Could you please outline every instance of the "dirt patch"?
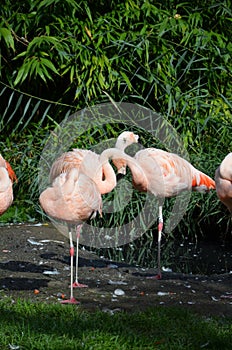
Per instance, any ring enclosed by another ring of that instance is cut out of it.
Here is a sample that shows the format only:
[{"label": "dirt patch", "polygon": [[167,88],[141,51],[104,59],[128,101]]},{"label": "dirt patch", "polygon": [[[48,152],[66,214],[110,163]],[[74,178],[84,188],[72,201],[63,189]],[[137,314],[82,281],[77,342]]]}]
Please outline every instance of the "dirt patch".
[{"label": "dirt patch", "polygon": [[[159,305],[168,306],[172,305],[185,307],[203,315],[232,316],[232,274],[213,275],[211,276],[178,274],[174,273],[164,273],[162,281],[147,278],[156,272],[151,269],[144,269],[102,259],[88,251],[80,250],[80,257],[79,261],[80,269],[79,274],[81,282],[88,284],[88,288],[74,289],[74,295],[80,302],[80,308],[88,310],[105,310],[113,313],[121,310],[132,311],[140,311],[150,307]],[[35,226],[31,225],[0,226],[1,233],[0,250],[0,299],[8,296],[15,299],[19,297],[34,301],[43,301],[51,303],[58,303],[63,295],[69,296],[70,271],[69,266],[69,243],[67,238],[59,233],[52,225]],[[116,288],[120,290],[122,295],[115,295]]]}]

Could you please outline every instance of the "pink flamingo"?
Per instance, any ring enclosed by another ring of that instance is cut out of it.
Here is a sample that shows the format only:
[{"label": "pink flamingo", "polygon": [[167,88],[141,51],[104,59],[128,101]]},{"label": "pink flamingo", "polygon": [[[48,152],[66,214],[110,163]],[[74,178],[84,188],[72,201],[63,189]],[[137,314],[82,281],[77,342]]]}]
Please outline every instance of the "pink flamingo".
[{"label": "pink flamingo", "polygon": [[[89,150],[81,149],[73,149],[72,151],[66,152],[61,155],[53,164],[50,170],[50,182],[52,183],[54,179],[58,176],[63,172],[67,172],[74,167],[79,169],[82,165],[82,172],[93,179],[96,183],[99,188],[100,193],[103,194],[109,193],[116,185],[116,179],[112,172],[112,167],[107,164],[106,167],[99,162],[99,155]],[[115,146],[116,149],[123,151],[129,146],[134,143],[138,143],[138,135],[128,131],[125,131],[118,136]],[[118,159],[118,164],[120,161],[121,166],[125,165],[124,159]],[[107,182],[102,180],[107,177]],[[99,171],[99,168],[102,168],[102,171]],[[96,170],[93,172],[94,168]]]},{"label": "pink flamingo", "polygon": [[0,155],[0,215],[2,215],[8,208],[12,203],[13,201],[13,182],[17,182],[17,178],[12,168],[8,162]]},{"label": "pink flamingo", "polygon": [[[41,193],[39,200],[44,211],[53,218],[65,221],[69,227],[70,252],[71,262],[71,285],[70,299],[62,301],[62,303],[66,303],[77,304],[78,302],[73,296],[73,287],[77,287],[73,282],[73,265],[74,249],[71,226],[73,225],[77,226],[77,230],[79,231],[83,224],[83,222],[96,216],[97,212],[102,213],[102,199],[96,185],[88,176],[81,174],[77,168],[72,168],[69,172],[65,172],[56,177],[51,186]],[[78,245],[77,247],[77,254],[78,252]]]},{"label": "pink flamingo", "polygon": [[[206,192],[211,189],[215,189],[215,182],[208,176],[195,168],[187,161],[176,154],[167,152],[160,149],[148,148],[137,152],[133,158],[127,156],[125,159],[127,164],[131,171],[133,184],[136,189],[142,192],[149,192],[158,198],[166,198],[175,196],[184,191],[195,191]],[[159,206],[158,238],[158,275],[151,278],[162,279],[160,260],[161,248],[161,240],[163,225],[163,220],[162,205]],[[117,160],[113,160],[113,162],[117,168],[119,173],[125,173],[125,168],[120,169],[120,165]]]},{"label": "pink flamingo", "polygon": [[[131,132],[124,132],[117,139],[117,148],[108,149],[103,152],[100,156],[93,152],[88,150],[76,149],[72,151],[62,154],[53,164],[50,171],[50,181],[56,185],[56,179],[60,177],[64,173],[69,173],[73,168],[78,169],[80,173],[88,177],[96,186],[96,188],[100,195],[108,193],[117,185],[116,176],[112,167],[109,163],[109,158],[115,156],[119,158],[123,157],[124,153],[123,150],[131,144],[137,142],[138,138],[137,136]],[[75,227],[76,225],[77,256],[76,254],[76,276],[75,281],[70,288],[83,287],[87,287],[87,285],[79,283],[78,278],[78,249],[80,233],[83,223],[79,223],[80,219],[81,218],[77,217]],[[42,207],[48,215],[65,220],[65,211],[62,215],[61,211],[55,215],[56,208],[51,209],[45,205],[47,199],[42,192],[40,198],[40,202]],[[72,233],[70,228],[69,232],[70,240],[70,247],[71,263],[72,263],[74,251],[72,240]],[[67,302],[73,302],[72,295]],[[62,178],[57,180],[59,185],[63,178]],[[83,204],[84,203],[80,203],[80,211]],[[89,218],[86,214],[85,221]],[[56,188],[56,197],[58,192]],[[79,181],[77,177],[75,181]],[[81,191],[78,195],[82,195]],[[60,209],[62,211],[62,205]],[[49,191],[50,196],[51,191]]]},{"label": "pink flamingo", "polygon": [[219,199],[228,209],[232,214],[232,153],[231,151],[224,159],[220,165],[216,170],[215,174],[216,192]]},{"label": "pink flamingo", "polygon": [[[80,171],[84,174],[91,178],[95,182],[100,194],[105,194],[110,192],[115,187],[117,182],[115,174],[111,166],[108,162],[108,160],[103,156],[107,153],[103,153],[101,157],[97,154],[89,150],[79,149],[73,149],[72,151],[66,152],[61,155],[53,164],[50,170],[50,182],[52,183],[57,176],[64,172],[67,172],[74,167],[81,170]],[[123,131],[118,137],[115,146],[115,151],[117,149],[123,151],[129,146],[134,143],[138,143],[138,136],[132,132],[128,131]],[[74,288],[78,288],[89,287],[85,284],[79,283],[78,278],[78,249],[77,249],[76,264],[76,276],[74,284]],[[78,225],[77,227],[76,236],[77,247],[79,246],[80,231],[82,226]],[[119,160],[117,161],[121,163],[119,164],[124,164],[124,159]]]}]

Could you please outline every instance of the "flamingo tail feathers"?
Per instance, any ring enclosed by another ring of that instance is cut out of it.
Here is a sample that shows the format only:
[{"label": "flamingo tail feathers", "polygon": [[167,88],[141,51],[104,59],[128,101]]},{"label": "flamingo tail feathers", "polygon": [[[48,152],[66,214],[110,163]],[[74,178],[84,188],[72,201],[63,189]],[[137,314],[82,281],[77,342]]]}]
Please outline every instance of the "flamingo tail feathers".
[{"label": "flamingo tail feathers", "polygon": [[211,189],[215,189],[215,181],[207,175],[201,172],[198,172],[193,178],[192,183],[192,187],[193,191],[203,192],[207,192],[211,190]]},{"label": "flamingo tail feathers", "polygon": [[13,184],[15,181],[17,184],[18,180],[17,177],[14,171],[9,163],[9,162],[6,161],[6,168],[8,172],[10,178]]}]

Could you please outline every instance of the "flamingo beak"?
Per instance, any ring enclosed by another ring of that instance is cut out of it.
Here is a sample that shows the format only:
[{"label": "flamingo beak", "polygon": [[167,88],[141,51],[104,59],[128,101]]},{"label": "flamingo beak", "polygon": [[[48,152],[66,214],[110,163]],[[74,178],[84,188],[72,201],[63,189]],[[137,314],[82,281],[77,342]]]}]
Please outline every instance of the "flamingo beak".
[{"label": "flamingo beak", "polygon": [[118,169],[117,174],[127,175],[126,174],[126,165],[122,166],[122,167]]},{"label": "flamingo beak", "polygon": [[139,135],[134,134],[135,142],[136,143],[138,143],[139,137]]}]

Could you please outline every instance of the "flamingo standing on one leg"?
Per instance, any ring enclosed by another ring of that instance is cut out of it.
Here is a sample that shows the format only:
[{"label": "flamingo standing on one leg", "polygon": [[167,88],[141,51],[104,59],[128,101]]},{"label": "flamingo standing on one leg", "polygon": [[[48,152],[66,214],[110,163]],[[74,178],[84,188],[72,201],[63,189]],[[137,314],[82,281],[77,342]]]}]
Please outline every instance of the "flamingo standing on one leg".
[{"label": "flamingo standing on one leg", "polygon": [[[56,219],[63,220],[69,225],[75,224],[78,231],[83,223],[90,218],[94,218],[98,211],[101,215],[102,209],[102,199],[95,183],[90,178],[83,174],[80,174],[78,169],[72,168],[69,172],[60,174],[53,182],[52,187],[50,187],[41,193],[39,200],[44,211],[50,216]],[[70,299],[61,302],[64,303],[68,303],[75,304],[79,302],[73,297],[73,266],[74,248],[71,228],[69,230],[71,264],[71,286]]]},{"label": "flamingo standing on one leg", "polygon": [[12,168],[8,162],[0,155],[0,215],[2,215],[8,208],[12,203],[13,201],[13,182],[17,182],[17,178]]},{"label": "flamingo standing on one leg", "polygon": [[224,159],[218,168],[216,169],[215,176],[216,189],[217,195],[221,202],[227,207],[231,214],[232,212],[232,153],[231,151]]},{"label": "flamingo standing on one leg", "polygon": [[[95,182],[100,194],[105,194],[110,192],[116,185],[116,177],[112,167],[108,162],[105,156],[107,154],[103,152],[101,156],[89,150],[79,149],[73,149],[73,150],[62,154],[53,164],[50,170],[50,182],[52,183],[54,179],[62,173],[67,172],[74,167],[78,169],[89,177]],[[118,136],[115,147],[115,152],[118,148],[118,150],[124,151],[126,147],[134,143],[138,143],[138,136],[129,131],[125,131]],[[78,225],[76,231],[76,243],[77,247],[76,256],[76,275],[75,280],[73,284],[74,288],[78,288],[89,287],[85,284],[79,283],[78,278],[78,253],[79,239],[82,225]],[[125,166],[125,161],[121,157],[119,161],[121,166]]]},{"label": "flamingo standing on one leg", "polygon": [[[196,191],[205,192],[215,188],[215,182],[208,176],[195,168],[187,161],[176,154],[153,148],[149,148],[138,151],[133,158],[127,156],[125,159],[132,173],[133,186],[140,191],[145,192],[149,192],[159,198],[173,197],[184,191]],[[163,225],[163,221],[162,204],[159,208],[158,237],[158,274],[154,277],[158,279],[162,278],[161,271],[160,257],[161,251],[161,240]],[[125,173],[125,169],[120,170],[120,164],[117,163],[117,159],[113,161],[118,170],[118,173]]]}]

